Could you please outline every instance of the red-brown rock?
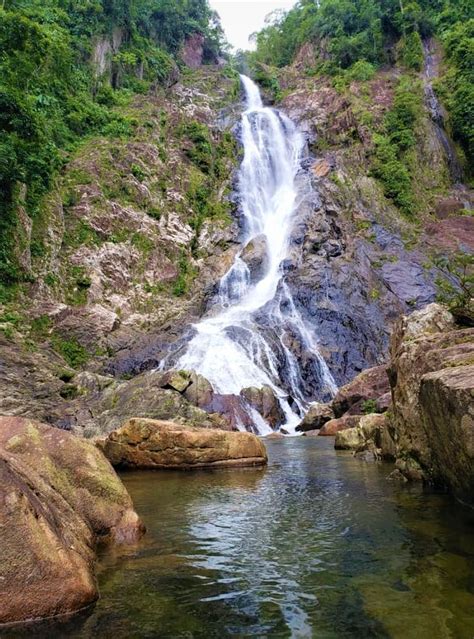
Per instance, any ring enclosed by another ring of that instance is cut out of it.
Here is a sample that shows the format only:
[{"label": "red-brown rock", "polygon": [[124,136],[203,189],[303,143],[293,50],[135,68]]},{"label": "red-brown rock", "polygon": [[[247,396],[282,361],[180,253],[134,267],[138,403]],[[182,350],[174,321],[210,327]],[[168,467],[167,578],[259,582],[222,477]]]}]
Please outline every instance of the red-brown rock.
[{"label": "red-brown rock", "polygon": [[345,416],[340,418],[331,420],[325,424],[319,432],[319,436],[335,436],[339,432],[351,428],[355,428],[360,423],[361,416]]}]

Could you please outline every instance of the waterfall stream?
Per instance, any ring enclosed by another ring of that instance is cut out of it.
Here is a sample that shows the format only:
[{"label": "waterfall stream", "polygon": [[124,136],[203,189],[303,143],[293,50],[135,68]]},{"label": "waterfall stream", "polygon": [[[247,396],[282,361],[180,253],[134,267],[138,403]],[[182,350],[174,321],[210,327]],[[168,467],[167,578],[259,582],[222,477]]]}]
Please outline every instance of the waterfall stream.
[{"label": "waterfall stream", "polygon": [[[277,398],[286,420],[285,431],[292,433],[312,400],[328,398],[334,394],[336,386],[318,347],[318,343],[312,327],[306,325],[294,302],[289,288],[285,282],[283,264],[289,253],[292,224],[298,204],[296,177],[300,169],[304,140],[293,123],[282,113],[264,106],[257,86],[247,76],[241,76],[246,98],[246,107],[241,120],[241,138],[244,154],[239,173],[238,187],[243,221],[242,248],[231,267],[220,282],[217,298],[207,317],[194,326],[196,332],[177,361],[177,368],[193,370],[207,378],[217,393],[239,395],[244,388],[269,386]],[[311,360],[312,374],[317,380],[319,397],[308,397],[302,377],[301,364],[291,345],[297,344]],[[260,268],[255,276],[243,258],[243,250],[256,242],[261,247]],[[247,409],[258,433],[265,434],[272,430],[258,412],[248,405]]]}]

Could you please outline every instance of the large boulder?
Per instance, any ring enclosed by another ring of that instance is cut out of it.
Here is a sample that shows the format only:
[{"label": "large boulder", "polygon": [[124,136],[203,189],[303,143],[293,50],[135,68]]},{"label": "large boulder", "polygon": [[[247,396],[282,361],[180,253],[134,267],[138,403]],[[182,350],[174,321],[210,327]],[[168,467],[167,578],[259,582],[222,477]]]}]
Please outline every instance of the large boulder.
[{"label": "large boulder", "polygon": [[95,601],[98,593],[94,572],[96,542],[135,543],[145,531],[134,509],[130,497],[108,461],[93,443],[78,439],[71,434],[31,420],[13,417],[0,417],[0,624],[38,619],[77,611]]},{"label": "large boulder", "polygon": [[390,386],[386,366],[382,365],[364,371],[353,380],[346,385],[339,389],[332,403],[332,407],[337,418],[347,413],[352,414],[363,414],[368,401],[373,403],[375,408],[378,399],[390,392]]},{"label": "large boulder", "polygon": [[251,433],[243,432],[231,432],[215,429],[205,429],[185,426],[171,422],[135,418],[128,421],[123,427],[109,435],[102,445],[105,454],[114,466],[147,469],[192,469],[225,467],[262,466],[267,463],[267,455],[265,447],[261,440]]},{"label": "large boulder", "polygon": [[[359,423],[356,427],[340,431],[336,434],[335,444],[335,448],[341,450],[351,450],[358,454],[361,459],[394,459],[394,445],[389,431],[387,415],[381,414],[371,414],[362,417]],[[364,453],[369,453],[369,455],[364,455]]]},{"label": "large boulder", "polygon": [[326,423],[335,418],[334,412],[331,406],[327,404],[316,403],[311,405],[308,411],[300,424],[296,427],[296,431],[305,433],[306,432],[321,429]]},{"label": "large boulder", "polygon": [[441,306],[434,304],[401,320],[393,336],[391,346],[391,364],[389,370],[393,399],[391,423],[397,447],[397,457],[404,462],[397,465],[403,474],[405,467],[411,471],[405,475],[410,479],[417,477],[449,488],[464,498],[472,500],[474,485],[474,329],[456,329],[451,315]]},{"label": "large boulder", "polygon": [[320,436],[335,436],[338,432],[346,430],[358,426],[361,416],[353,415],[349,415],[337,419],[333,419],[327,422],[321,429],[319,433]]}]

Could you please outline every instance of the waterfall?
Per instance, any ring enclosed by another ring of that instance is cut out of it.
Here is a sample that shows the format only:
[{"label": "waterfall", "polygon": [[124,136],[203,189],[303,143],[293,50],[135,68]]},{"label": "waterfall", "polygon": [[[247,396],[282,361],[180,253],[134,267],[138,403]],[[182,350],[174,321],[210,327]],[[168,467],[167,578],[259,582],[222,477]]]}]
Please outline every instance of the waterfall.
[{"label": "waterfall", "polygon": [[[311,327],[306,325],[294,302],[284,277],[283,264],[289,253],[289,241],[293,220],[298,204],[298,191],[295,180],[299,171],[304,141],[294,124],[284,114],[263,105],[258,87],[247,76],[241,76],[246,98],[246,107],[241,120],[241,138],[244,154],[240,168],[238,185],[243,221],[242,248],[231,267],[221,280],[215,306],[208,315],[194,326],[196,332],[177,361],[177,368],[196,371],[208,379],[217,393],[238,395],[243,388],[270,386],[273,391],[286,418],[285,431],[292,433],[312,400],[330,398],[337,388],[319,349],[317,339]],[[254,279],[243,257],[244,249],[257,238],[263,248],[262,267]],[[318,397],[309,397],[303,381],[301,358],[294,352],[296,344],[305,357],[305,367],[317,381]],[[257,432],[264,434],[272,431],[262,417],[248,406]]]}]

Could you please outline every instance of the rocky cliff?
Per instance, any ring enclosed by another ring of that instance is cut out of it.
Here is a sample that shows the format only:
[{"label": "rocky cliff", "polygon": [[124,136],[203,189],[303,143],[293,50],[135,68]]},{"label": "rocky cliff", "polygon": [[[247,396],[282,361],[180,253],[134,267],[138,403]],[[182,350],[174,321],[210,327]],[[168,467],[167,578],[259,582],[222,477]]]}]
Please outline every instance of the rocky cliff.
[{"label": "rocky cliff", "polygon": [[[35,281],[23,285],[0,306],[1,373],[0,413],[33,417],[67,428],[78,428],[90,434],[114,428],[140,406],[144,416],[160,419],[178,418],[195,424],[229,426],[204,412],[218,413],[243,400],[233,397],[193,403],[175,389],[162,389],[160,376],[145,376],[190,335],[190,325],[205,313],[218,281],[227,270],[239,248],[239,208],[232,191],[239,154],[237,119],[240,94],[235,73],[215,65],[184,70],[171,86],[159,88],[116,107],[121,125],[80,144],[43,206],[32,231],[35,240],[27,256]],[[291,238],[291,255],[284,265],[286,280],[300,311],[317,336],[323,354],[338,385],[345,384],[364,369],[386,362],[390,334],[398,318],[435,300],[437,271],[432,262],[435,255],[474,249],[473,219],[464,213],[471,194],[451,185],[448,160],[421,92],[415,131],[416,141],[412,161],[415,215],[406,215],[394,204],[373,172],[374,132],[395,105],[400,69],[379,70],[370,80],[355,80],[341,92],[329,77],[310,75],[302,52],[294,64],[280,72],[280,107],[301,127],[308,143],[298,178],[300,201]],[[263,267],[259,246],[249,246],[243,256],[253,274]],[[289,346],[304,368],[307,357],[296,337]],[[310,373],[304,375],[309,392],[315,387]]]}]

